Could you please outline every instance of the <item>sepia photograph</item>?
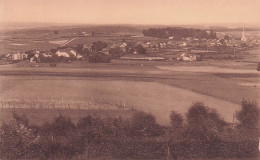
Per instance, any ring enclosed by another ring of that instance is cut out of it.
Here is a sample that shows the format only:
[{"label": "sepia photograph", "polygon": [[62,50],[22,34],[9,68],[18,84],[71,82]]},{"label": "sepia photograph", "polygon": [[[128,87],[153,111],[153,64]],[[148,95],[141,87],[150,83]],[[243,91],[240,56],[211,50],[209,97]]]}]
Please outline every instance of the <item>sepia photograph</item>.
[{"label": "sepia photograph", "polygon": [[198,160],[260,160],[260,0],[0,0],[0,160]]}]

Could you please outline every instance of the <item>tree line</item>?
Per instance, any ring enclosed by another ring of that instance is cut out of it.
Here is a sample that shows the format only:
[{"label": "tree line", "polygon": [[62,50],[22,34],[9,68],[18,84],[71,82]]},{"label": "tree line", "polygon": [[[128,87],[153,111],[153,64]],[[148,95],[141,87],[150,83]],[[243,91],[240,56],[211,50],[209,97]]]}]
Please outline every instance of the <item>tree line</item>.
[{"label": "tree line", "polygon": [[155,117],[148,113],[137,111],[130,119],[116,118],[112,117],[102,118],[95,115],[89,115],[79,120],[76,124],[72,122],[70,118],[63,115],[54,118],[52,122],[45,123],[40,126],[31,126],[26,116],[13,113],[13,120],[7,123],[3,123],[0,128],[0,159],[85,159],[105,157],[124,159],[162,159],[166,157],[176,159],[180,157],[190,158],[191,157],[203,158],[230,157],[252,157],[257,156],[258,152],[259,124],[260,112],[255,102],[242,100],[241,109],[235,114],[238,124],[232,124],[225,122],[215,110],[206,106],[201,102],[193,103],[184,116],[174,111],[170,113],[170,125],[161,125],[157,123]]},{"label": "tree line", "polygon": [[152,28],[143,30],[143,34],[144,36],[160,38],[167,38],[172,37],[176,40],[180,40],[180,39],[189,37],[201,39],[199,38],[214,39],[216,38],[216,33],[212,30],[211,29],[209,35],[206,30],[190,28],[185,28],[177,27],[173,28],[167,27],[169,28]]}]

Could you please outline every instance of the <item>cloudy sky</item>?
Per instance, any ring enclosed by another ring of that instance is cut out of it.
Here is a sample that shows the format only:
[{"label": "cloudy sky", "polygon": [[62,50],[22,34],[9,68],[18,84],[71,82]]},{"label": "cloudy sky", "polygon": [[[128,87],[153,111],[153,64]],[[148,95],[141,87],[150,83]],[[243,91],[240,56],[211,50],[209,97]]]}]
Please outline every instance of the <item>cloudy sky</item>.
[{"label": "cloudy sky", "polygon": [[221,23],[260,24],[260,0],[0,0],[0,22],[34,22],[69,23],[103,24],[202,24]]}]

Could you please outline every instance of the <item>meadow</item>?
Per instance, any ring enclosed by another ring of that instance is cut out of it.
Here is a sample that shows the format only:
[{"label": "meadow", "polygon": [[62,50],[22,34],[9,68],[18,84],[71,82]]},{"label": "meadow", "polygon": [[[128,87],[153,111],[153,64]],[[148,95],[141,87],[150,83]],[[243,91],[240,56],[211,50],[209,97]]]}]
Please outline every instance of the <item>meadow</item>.
[{"label": "meadow", "polygon": [[[35,101],[39,100],[46,101],[61,101],[69,103],[74,102],[87,103],[93,100],[97,103],[102,104],[119,104],[132,107],[137,110],[141,110],[154,114],[160,124],[168,124],[170,111],[176,111],[184,115],[193,102],[202,101],[208,106],[217,110],[226,121],[232,122],[234,113],[239,109],[240,103],[243,98],[257,101],[259,104],[259,88],[254,86],[240,85],[244,83],[259,83],[259,74],[257,73],[250,77],[246,74],[238,74],[239,70],[230,68],[228,74],[224,68],[224,74],[220,68],[217,70],[213,68],[214,72],[205,72],[206,67],[199,72],[195,65],[196,72],[192,72],[192,67],[175,66],[175,70],[158,66],[158,67],[149,65],[142,67],[139,65],[104,65],[98,66],[89,66],[85,68],[22,68],[17,68],[1,69],[2,76],[0,78],[0,87],[1,91],[0,96],[1,101],[20,101],[24,100],[31,101]],[[2,75],[4,70],[8,71],[11,75],[6,76]]]}]

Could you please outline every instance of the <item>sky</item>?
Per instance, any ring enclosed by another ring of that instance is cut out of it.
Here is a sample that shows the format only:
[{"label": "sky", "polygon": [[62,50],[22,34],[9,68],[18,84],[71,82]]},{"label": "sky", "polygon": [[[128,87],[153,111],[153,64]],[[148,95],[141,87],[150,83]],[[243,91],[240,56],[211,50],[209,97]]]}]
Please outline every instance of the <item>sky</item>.
[{"label": "sky", "polygon": [[164,25],[199,24],[236,23],[245,24],[260,24],[260,0],[0,0],[0,22],[43,22],[56,23],[103,24],[160,24]]}]

